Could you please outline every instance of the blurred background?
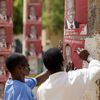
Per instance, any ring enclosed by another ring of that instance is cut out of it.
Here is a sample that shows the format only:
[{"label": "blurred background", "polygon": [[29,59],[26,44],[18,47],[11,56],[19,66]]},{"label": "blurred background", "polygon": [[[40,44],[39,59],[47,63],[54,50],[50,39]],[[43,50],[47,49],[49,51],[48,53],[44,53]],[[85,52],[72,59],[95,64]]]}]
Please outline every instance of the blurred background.
[{"label": "blurred background", "polygon": [[[58,1],[60,0],[43,0],[42,9],[42,41],[43,49],[47,48],[46,47],[46,41],[48,42],[49,39],[49,44],[54,47],[55,46],[57,45],[59,40],[61,39],[62,41],[63,37],[64,17],[64,0]],[[14,21],[14,34],[16,40],[16,38],[20,39],[21,43],[22,41],[23,25],[23,0],[14,0],[13,15],[14,19],[13,17]],[[47,44],[48,46],[48,43]]]}]

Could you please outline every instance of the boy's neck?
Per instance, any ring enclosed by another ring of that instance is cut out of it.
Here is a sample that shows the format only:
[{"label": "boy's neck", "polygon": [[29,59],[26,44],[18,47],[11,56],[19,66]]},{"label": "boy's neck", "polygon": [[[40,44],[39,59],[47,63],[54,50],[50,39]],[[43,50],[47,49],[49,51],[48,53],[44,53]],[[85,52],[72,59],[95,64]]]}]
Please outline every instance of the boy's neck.
[{"label": "boy's neck", "polygon": [[24,77],[23,77],[12,75],[12,80],[17,80],[22,82],[26,82],[25,81]]}]

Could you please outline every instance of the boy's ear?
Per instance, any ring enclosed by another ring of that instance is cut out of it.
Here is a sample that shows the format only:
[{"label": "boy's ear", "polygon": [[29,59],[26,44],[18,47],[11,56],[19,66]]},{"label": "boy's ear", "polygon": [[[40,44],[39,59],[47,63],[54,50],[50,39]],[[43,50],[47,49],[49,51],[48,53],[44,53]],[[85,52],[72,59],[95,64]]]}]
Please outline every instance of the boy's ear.
[{"label": "boy's ear", "polygon": [[17,71],[21,70],[21,65],[18,65],[15,70]]},{"label": "boy's ear", "polygon": [[21,69],[22,67],[22,65],[18,65],[18,69]]}]

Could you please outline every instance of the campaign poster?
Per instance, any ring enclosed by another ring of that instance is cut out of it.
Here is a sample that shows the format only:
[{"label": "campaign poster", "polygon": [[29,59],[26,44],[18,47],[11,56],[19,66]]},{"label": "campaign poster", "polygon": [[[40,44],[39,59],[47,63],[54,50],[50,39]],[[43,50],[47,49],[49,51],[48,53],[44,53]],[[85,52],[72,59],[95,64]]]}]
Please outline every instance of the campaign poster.
[{"label": "campaign poster", "polygon": [[41,37],[41,33],[42,27],[41,23],[28,23],[24,25],[24,33],[27,38],[32,39],[39,39]]},{"label": "campaign poster", "polygon": [[28,13],[28,18],[27,16],[28,20],[33,21],[37,21],[38,18],[36,12],[36,7],[34,5],[30,5],[29,7],[28,5],[28,11],[27,9]]},{"label": "campaign poster", "polygon": [[0,23],[7,22],[11,23],[12,24],[13,10],[13,4],[12,0],[0,0]]},{"label": "campaign poster", "polygon": [[38,4],[35,3],[31,3],[33,4],[29,4],[27,8],[29,8],[27,10],[28,12],[27,17],[28,21],[35,21],[33,22],[40,20],[41,19],[42,11],[42,7],[41,3],[36,3]]},{"label": "campaign poster", "polygon": [[65,38],[64,41],[64,49],[63,47],[64,51],[63,53],[64,57],[64,58],[66,62],[67,63],[71,61],[73,62],[75,67],[78,69],[82,68],[82,61],[79,57],[77,53],[77,49],[80,48],[84,48],[84,42],[86,41],[82,40],[78,40],[70,39]]},{"label": "campaign poster", "polygon": [[26,52],[27,56],[31,56],[36,57],[37,56],[36,49],[34,41],[32,42],[28,42],[27,45],[27,51]]},{"label": "campaign poster", "polygon": [[65,35],[76,36],[77,35],[78,36],[82,36],[87,35],[87,25],[88,19],[87,21],[88,17],[88,1],[86,0],[65,0],[65,5],[64,20],[64,35],[67,36]]},{"label": "campaign poster", "polygon": [[[26,43],[26,47],[29,53],[31,51],[33,55],[34,55],[38,56],[42,51],[41,41],[39,40],[27,40]],[[34,54],[33,52],[34,50]]]},{"label": "campaign poster", "polygon": [[26,36],[30,39],[37,39],[38,38],[36,25],[35,24],[31,24],[33,25],[28,25],[30,26],[26,27]]},{"label": "campaign poster", "polygon": [[12,44],[12,40],[13,36],[12,35],[13,31],[12,26],[10,26],[0,25],[0,50],[6,49],[10,49]]}]

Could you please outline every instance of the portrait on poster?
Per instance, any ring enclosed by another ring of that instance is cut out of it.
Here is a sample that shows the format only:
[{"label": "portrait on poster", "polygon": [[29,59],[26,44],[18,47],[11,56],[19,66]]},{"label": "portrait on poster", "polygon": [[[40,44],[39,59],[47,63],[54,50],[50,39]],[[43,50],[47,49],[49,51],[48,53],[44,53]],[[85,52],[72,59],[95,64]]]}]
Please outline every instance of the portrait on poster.
[{"label": "portrait on poster", "polygon": [[72,61],[73,62],[75,67],[78,68],[82,68],[82,61],[79,57],[77,53],[77,49],[80,48],[84,48],[84,40],[79,40],[69,39],[65,38],[64,41],[64,50],[63,48],[64,55],[63,53],[64,57],[64,58],[67,62],[67,63]]},{"label": "portrait on poster", "polygon": [[36,26],[35,25],[31,25],[30,27],[29,38],[32,39],[36,39],[37,37],[37,33]]},{"label": "portrait on poster", "polygon": [[1,23],[6,22],[12,23],[12,7],[11,9],[12,5],[11,7],[12,4],[9,4],[12,3],[11,0],[9,0],[9,3],[8,1],[8,0],[0,0],[0,21]]},{"label": "portrait on poster", "polygon": [[7,26],[9,25],[5,26],[1,25],[0,28],[0,35],[1,33],[0,40],[0,47],[2,48],[11,49],[12,41],[12,36],[13,38],[12,32],[13,34],[13,29],[11,25]]},{"label": "portrait on poster", "polygon": [[36,9],[34,5],[30,6],[28,8],[28,20],[32,21],[36,21],[37,20]]},{"label": "portrait on poster", "polygon": [[31,56],[36,57],[37,56],[36,51],[35,45],[34,42],[28,42],[27,45],[27,49],[26,54],[27,56]]},{"label": "portrait on poster", "polygon": [[42,29],[41,23],[36,23],[38,24],[34,23],[36,24],[32,23],[27,23],[25,26],[24,30],[25,34],[26,35],[28,39],[39,39],[41,37],[41,33]]},{"label": "portrait on poster", "polygon": [[42,51],[41,40],[35,39],[37,40],[27,40],[26,42],[26,46],[27,50],[26,55],[38,56]]},{"label": "portrait on poster", "polygon": [[27,24],[25,27],[25,31],[24,29],[26,37],[29,39],[33,40],[38,38],[37,33],[37,31],[36,24]]},{"label": "portrait on poster", "polygon": [[6,55],[0,55],[0,75],[5,75],[5,58],[6,60],[5,56]]},{"label": "portrait on poster", "polygon": [[[78,19],[77,18],[77,14],[80,12],[76,11],[78,6],[80,5],[77,5],[78,1],[79,0],[65,0],[65,10],[64,25],[64,35],[87,35],[87,22],[86,24],[87,20],[88,19],[85,19],[86,21]],[[85,10],[83,9],[81,9],[83,13],[83,14],[87,12],[84,12],[88,9],[85,8]],[[80,17],[84,16],[86,15],[82,15],[82,16],[80,14]],[[84,5],[82,6],[86,6],[88,5]],[[83,18],[84,20],[84,17]]]},{"label": "portrait on poster", "polygon": [[6,34],[6,28],[4,27],[0,27],[0,50],[5,49],[3,48],[7,48],[7,42],[6,37],[7,39]]},{"label": "portrait on poster", "polygon": [[28,6],[27,12],[28,10],[27,17],[28,21],[32,21],[36,22],[41,20],[42,9],[41,6],[42,8],[41,3],[36,4],[38,5],[33,4],[29,5]]},{"label": "portrait on poster", "polygon": [[72,47],[70,46],[71,45],[66,43],[65,48],[65,59],[67,62],[65,63],[68,63],[72,61]]}]

